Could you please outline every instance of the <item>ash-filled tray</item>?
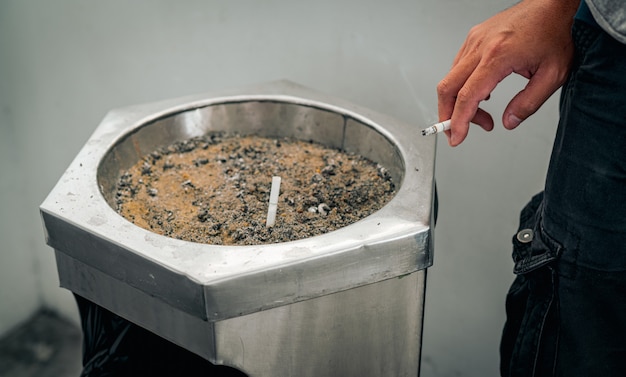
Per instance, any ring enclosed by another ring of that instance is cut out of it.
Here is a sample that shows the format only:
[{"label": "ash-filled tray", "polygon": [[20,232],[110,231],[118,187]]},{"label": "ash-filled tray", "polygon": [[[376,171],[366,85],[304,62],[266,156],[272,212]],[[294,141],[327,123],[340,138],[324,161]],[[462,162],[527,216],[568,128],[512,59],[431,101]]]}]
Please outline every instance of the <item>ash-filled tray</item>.
[{"label": "ash-filled tray", "polygon": [[[318,143],[287,138],[265,138],[254,136],[229,135],[219,132],[173,143],[151,152],[122,174],[118,183],[116,198],[117,211],[125,218],[143,228],[165,236],[188,241],[220,245],[251,245],[291,241],[323,234],[351,224],[371,214],[385,205],[395,194],[394,184],[385,167],[356,154],[343,152],[336,148],[328,148]],[[272,177],[280,177],[276,219],[269,227],[267,217]]]}]

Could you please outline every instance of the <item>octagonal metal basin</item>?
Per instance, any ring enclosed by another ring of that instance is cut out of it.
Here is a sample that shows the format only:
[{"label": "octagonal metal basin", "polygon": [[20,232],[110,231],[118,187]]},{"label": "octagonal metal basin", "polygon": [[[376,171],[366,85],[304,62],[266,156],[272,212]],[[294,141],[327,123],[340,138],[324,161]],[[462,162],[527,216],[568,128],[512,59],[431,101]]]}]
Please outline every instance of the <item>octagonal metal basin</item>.
[{"label": "octagonal metal basin", "polygon": [[[419,368],[425,271],[432,263],[432,233],[435,138],[420,137],[415,126],[283,80],[242,89],[186,97],[119,109],[109,112],[40,207],[47,243],[55,250],[60,280],[62,286],[173,342],[213,362],[237,367],[250,375],[406,375]],[[156,148],[213,131],[221,130],[272,137],[293,137],[360,154],[386,167],[396,184],[397,194],[385,207],[360,221],[327,234],[291,242],[252,246],[220,246],[188,242],[162,236],[141,228],[122,218],[113,208],[116,183],[120,174]]]}]

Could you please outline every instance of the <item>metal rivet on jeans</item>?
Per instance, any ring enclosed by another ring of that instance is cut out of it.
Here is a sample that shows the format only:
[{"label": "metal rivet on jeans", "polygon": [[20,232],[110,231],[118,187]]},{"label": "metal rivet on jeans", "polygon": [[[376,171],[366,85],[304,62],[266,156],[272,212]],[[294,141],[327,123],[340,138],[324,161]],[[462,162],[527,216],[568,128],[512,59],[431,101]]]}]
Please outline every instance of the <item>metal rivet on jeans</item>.
[{"label": "metal rivet on jeans", "polygon": [[533,237],[533,231],[530,229],[523,229],[517,233],[517,240],[523,243],[528,243],[532,241]]}]

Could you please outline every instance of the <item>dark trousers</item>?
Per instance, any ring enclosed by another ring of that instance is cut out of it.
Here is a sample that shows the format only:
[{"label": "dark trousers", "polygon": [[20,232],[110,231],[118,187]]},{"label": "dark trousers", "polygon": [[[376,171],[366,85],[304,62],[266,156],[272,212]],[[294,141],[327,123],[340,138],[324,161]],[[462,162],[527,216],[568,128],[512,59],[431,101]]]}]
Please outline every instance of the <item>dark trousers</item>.
[{"label": "dark trousers", "polygon": [[576,20],[573,30],[576,55],[570,78],[562,90],[559,128],[557,132],[544,192],[534,197],[521,213],[518,233],[513,238],[513,254],[516,278],[509,292],[506,303],[507,317],[501,344],[501,375],[507,377],[535,376],[592,377],[626,376],[626,48],[595,25]]}]

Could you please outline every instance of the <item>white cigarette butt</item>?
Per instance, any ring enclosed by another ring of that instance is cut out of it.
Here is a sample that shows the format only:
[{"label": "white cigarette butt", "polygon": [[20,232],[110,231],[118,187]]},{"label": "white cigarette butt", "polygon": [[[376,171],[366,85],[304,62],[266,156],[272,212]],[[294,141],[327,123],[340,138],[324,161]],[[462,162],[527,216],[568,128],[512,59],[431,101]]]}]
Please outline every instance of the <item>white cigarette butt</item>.
[{"label": "white cigarette butt", "polygon": [[281,177],[275,176],[272,179],[269,202],[267,217],[266,222],[266,227],[272,227],[274,224],[277,210],[278,198],[280,190]]}]

